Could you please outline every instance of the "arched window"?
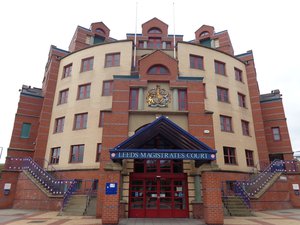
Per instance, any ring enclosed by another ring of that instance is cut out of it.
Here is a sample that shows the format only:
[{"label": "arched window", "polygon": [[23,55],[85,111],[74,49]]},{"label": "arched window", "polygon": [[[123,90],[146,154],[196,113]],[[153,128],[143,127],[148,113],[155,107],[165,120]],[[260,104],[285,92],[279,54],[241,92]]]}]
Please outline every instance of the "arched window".
[{"label": "arched window", "polygon": [[161,34],[162,32],[159,28],[155,27],[154,27],[148,30],[149,35],[150,34]]},{"label": "arched window", "polygon": [[104,30],[100,28],[98,28],[95,30],[96,32],[97,33],[104,36],[105,34]]},{"label": "arched window", "polygon": [[169,72],[168,68],[162,65],[155,65],[149,68],[147,73],[149,74],[153,74],[164,75],[169,74]]},{"label": "arched window", "polygon": [[209,34],[209,32],[207,31],[203,31],[200,35],[200,37],[208,36]]}]

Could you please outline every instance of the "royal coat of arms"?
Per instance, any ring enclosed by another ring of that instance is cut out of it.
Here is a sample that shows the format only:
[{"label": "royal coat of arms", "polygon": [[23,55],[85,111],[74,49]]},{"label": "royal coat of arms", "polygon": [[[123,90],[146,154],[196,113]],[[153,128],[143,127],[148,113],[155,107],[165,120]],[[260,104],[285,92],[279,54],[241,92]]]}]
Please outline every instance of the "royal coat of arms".
[{"label": "royal coat of arms", "polygon": [[160,85],[156,85],[156,88],[153,88],[149,90],[146,97],[146,101],[149,107],[168,107],[168,103],[170,102],[170,96],[168,92],[164,89],[160,88]]}]

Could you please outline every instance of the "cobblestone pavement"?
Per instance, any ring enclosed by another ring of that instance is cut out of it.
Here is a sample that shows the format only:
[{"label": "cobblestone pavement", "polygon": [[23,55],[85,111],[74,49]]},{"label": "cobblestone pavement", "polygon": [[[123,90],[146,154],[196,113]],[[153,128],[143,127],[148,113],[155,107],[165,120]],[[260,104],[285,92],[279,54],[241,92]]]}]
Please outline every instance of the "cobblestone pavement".
[{"label": "cobblestone pavement", "polygon": [[[58,212],[52,211],[38,211],[30,210],[8,209],[2,209],[0,212],[0,225],[23,225],[27,224],[31,225],[35,224],[42,225],[101,225],[101,219],[97,219],[91,216],[57,216]],[[225,217],[224,222],[225,225],[300,225],[300,209],[288,209],[286,210],[266,211],[260,212],[256,212],[254,217]],[[160,225],[158,224],[167,225],[203,225],[205,224],[203,220],[187,219],[145,219],[131,218],[129,219],[121,219],[119,225]]]}]

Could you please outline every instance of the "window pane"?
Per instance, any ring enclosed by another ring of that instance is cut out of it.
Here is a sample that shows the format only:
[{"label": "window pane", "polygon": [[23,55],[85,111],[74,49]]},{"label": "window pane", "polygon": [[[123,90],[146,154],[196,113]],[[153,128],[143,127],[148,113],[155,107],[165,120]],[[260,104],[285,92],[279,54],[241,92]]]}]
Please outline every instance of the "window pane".
[{"label": "window pane", "polygon": [[29,138],[30,134],[31,124],[29,123],[23,123],[22,126],[21,134],[21,138]]}]

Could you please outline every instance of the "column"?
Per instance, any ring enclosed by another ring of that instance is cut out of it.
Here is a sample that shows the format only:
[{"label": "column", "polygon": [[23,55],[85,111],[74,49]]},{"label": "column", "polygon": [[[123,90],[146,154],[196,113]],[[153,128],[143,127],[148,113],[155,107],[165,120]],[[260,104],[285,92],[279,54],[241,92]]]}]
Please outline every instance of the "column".
[{"label": "column", "polygon": [[224,223],[224,219],[223,208],[221,190],[221,181],[220,181],[218,172],[204,171],[203,170],[202,175],[203,194],[204,212],[204,219],[206,224],[211,225],[223,225]]}]

